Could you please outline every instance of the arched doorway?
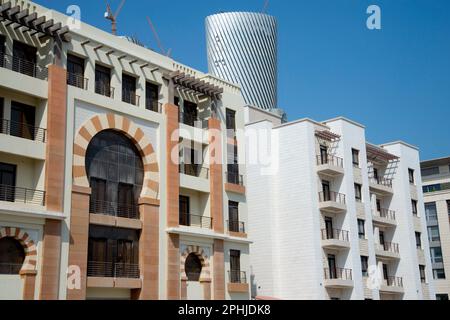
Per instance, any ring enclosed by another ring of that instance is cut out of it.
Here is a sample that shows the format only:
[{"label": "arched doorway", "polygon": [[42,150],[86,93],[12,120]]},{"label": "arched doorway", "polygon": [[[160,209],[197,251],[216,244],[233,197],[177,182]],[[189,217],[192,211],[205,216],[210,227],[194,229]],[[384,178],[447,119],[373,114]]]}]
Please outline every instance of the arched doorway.
[{"label": "arched doorway", "polygon": [[25,260],[25,252],[23,247],[21,243],[17,240],[11,237],[5,237],[0,239],[0,275],[17,275],[19,274]]},{"label": "arched doorway", "polygon": [[201,279],[201,275],[203,267],[199,256],[195,253],[191,253],[186,259],[184,268],[187,278],[187,300],[204,300],[204,294],[202,286],[200,281]]}]

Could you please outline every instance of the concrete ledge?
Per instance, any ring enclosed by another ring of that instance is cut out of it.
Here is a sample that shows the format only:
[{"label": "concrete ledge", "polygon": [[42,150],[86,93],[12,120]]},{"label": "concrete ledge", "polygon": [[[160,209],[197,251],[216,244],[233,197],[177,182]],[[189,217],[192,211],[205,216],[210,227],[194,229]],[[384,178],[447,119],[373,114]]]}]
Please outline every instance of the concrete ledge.
[{"label": "concrete ledge", "polygon": [[243,283],[245,284],[235,283],[228,283],[228,292],[233,293],[248,293],[249,291],[249,284]]},{"label": "concrete ledge", "polygon": [[245,195],[246,193],[246,188],[243,186],[227,183],[225,183],[225,191],[240,194]]},{"label": "concrete ledge", "polygon": [[142,288],[142,283],[141,279],[112,278],[91,277],[87,277],[87,287],[92,288],[106,288],[129,289],[138,289]]},{"label": "concrete ledge", "polygon": [[90,224],[96,225],[123,228],[137,230],[141,230],[142,228],[142,223],[140,220],[134,219],[130,219],[117,217],[98,214],[90,214]]},{"label": "concrete ledge", "polygon": [[114,288],[114,279],[112,278],[106,278],[92,277],[88,277],[87,280],[87,287],[94,288]]},{"label": "concrete ledge", "polygon": [[142,288],[142,281],[139,279],[123,279],[119,278],[114,280],[114,286],[115,288],[126,289],[138,289]]},{"label": "concrete ledge", "polygon": [[138,204],[141,205],[147,205],[156,206],[160,206],[160,200],[146,197],[142,197],[144,198],[140,198]]},{"label": "concrete ledge", "polygon": [[121,228],[131,229],[138,230],[142,229],[142,223],[140,220],[134,219],[119,218],[115,218],[116,220],[116,227]]},{"label": "concrete ledge", "polygon": [[230,230],[229,234],[231,237],[242,238],[247,239],[248,237],[249,236],[245,233],[235,232],[231,232]]}]

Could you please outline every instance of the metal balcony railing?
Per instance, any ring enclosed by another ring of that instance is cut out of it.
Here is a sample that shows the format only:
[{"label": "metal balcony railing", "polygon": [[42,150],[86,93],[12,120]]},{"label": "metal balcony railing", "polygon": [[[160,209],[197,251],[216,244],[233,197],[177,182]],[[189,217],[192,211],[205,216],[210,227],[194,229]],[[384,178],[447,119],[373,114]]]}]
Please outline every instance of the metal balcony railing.
[{"label": "metal balcony railing", "polygon": [[319,195],[319,201],[322,202],[334,202],[342,204],[346,204],[346,196],[343,194],[335,192],[329,191],[331,192],[320,192]]},{"label": "metal balcony railing", "polygon": [[67,72],[67,84],[71,86],[72,86],[86,90],[88,89],[88,79],[83,77],[83,75]]},{"label": "metal balcony railing", "polygon": [[47,136],[47,130],[42,128],[37,127],[24,123],[17,122],[5,119],[0,119],[0,133],[3,134],[17,137],[30,140],[41,142],[45,143]]},{"label": "metal balcony railing", "polygon": [[340,280],[352,280],[352,270],[350,269],[336,268],[331,269],[329,268],[325,268],[324,271],[324,276],[326,280],[335,280],[333,279]]},{"label": "metal balcony railing", "polygon": [[238,173],[234,172],[228,172],[226,173],[227,181],[228,183],[241,186],[244,186],[244,177]]},{"label": "metal balcony railing", "polygon": [[161,103],[156,100],[150,99],[146,99],[146,109],[158,113],[162,113],[162,103]]},{"label": "metal balcony railing", "polygon": [[246,233],[245,224],[246,223],[238,221],[234,220],[229,220],[231,221],[227,221],[228,228],[229,232],[242,233]]},{"label": "metal balcony railing", "polygon": [[179,221],[180,225],[184,226],[201,228],[204,229],[212,229],[213,225],[213,218],[197,215],[188,214],[184,213],[180,213],[179,216]]},{"label": "metal balcony railing", "polygon": [[399,277],[390,276],[385,279],[383,279],[383,284],[389,287],[403,287],[403,278]]},{"label": "metal balcony railing", "polygon": [[132,264],[109,262],[102,262],[88,261],[87,276],[89,277],[112,278],[140,279],[140,275],[139,264]]},{"label": "metal balcony railing", "polygon": [[349,242],[349,232],[347,231],[336,229],[323,229],[322,232],[322,240],[337,240],[342,241]]},{"label": "metal balcony railing", "polygon": [[138,95],[136,95],[135,91],[122,90],[122,101],[136,106],[139,106],[140,100],[140,96]]},{"label": "metal balcony railing", "polygon": [[386,242],[383,244],[379,244],[379,248],[383,251],[387,252],[396,253],[398,254],[399,252],[399,244],[396,243]]},{"label": "metal balcony railing", "polygon": [[387,187],[392,188],[393,184],[392,186],[393,179],[389,179],[380,177],[370,177],[369,179],[371,183],[382,186],[386,186]]},{"label": "metal balcony railing", "polygon": [[396,215],[395,211],[394,211],[387,209],[382,209],[378,211],[377,209],[375,212],[375,216],[387,219],[394,221],[396,220]]},{"label": "metal balcony railing", "polygon": [[114,98],[115,88],[109,85],[103,85],[102,83],[98,82],[96,82],[95,85],[95,93],[112,98],[113,100]]},{"label": "metal balcony railing", "polygon": [[139,209],[138,205],[123,204],[117,202],[103,201],[94,199],[90,199],[90,214],[98,214],[117,217],[131,219],[140,219]]},{"label": "metal balcony railing", "polygon": [[45,191],[42,191],[30,189],[7,185],[0,185],[0,201],[21,203],[41,206],[45,206]]},{"label": "metal balcony railing", "polygon": [[195,164],[180,164],[179,169],[179,173],[191,176],[200,178],[209,179],[209,168],[203,167],[199,165]]},{"label": "metal balcony railing", "polygon": [[325,156],[319,155],[317,157],[317,165],[330,165],[341,168],[344,168],[343,159],[335,156],[329,155]]},{"label": "metal balcony railing", "polygon": [[208,127],[208,120],[206,119],[202,119],[195,115],[190,113],[180,112],[179,115],[179,122],[192,127],[199,127],[203,129],[207,129]]},{"label": "metal balcony railing", "polygon": [[23,264],[4,263],[0,263],[0,275],[15,275],[19,274],[22,268]]},{"label": "metal balcony railing", "polygon": [[4,53],[0,53],[0,67],[4,68],[32,77],[43,80],[48,80],[48,71],[47,67],[40,66],[33,62],[29,61],[13,56]]},{"label": "metal balcony railing", "polygon": [[237,284],[246,284],[247,282],[247,277],[246,272],[244,272],[237,270],[230,270],[232,271],[228,271],[229,279],[230,283]]}]

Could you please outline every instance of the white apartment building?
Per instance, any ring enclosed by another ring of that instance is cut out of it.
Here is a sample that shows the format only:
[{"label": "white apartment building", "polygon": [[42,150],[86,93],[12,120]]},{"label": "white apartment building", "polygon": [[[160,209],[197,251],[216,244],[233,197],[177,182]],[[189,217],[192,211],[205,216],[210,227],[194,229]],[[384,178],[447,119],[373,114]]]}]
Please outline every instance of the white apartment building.
[{"label": "white apartment building", "polygon": [[181,64],[151,50],[78,21],[29,1],[4,1],[0,2],[0,115],[1,122],[0,147],[0,299],[249,299],[249,257],[245,165],[238,165],[239,154],[245,154],[244,139],[227,135],[226,130],[244,129],[244,101],[239,87]]},{"label": "white apartment building", "polygon": [[450,201],[450,157],[435,159],[421,162],[422,174],[422,179],[427,223],[431,254],[431,260],[433,269],[434,283],[437,300],[448,300],[450,293]]},{"label": "white apartment building", "polygon": [[[376,300],[413,299],[434,299],[433,279],[426,227],[420,172],[419,151],[414,147],[403,142],[398,142],[377,146],[366,142],[364,126],[344,118],[338,118],[322,122],[305,119],[282,124],[280,118],[252,107],[246,107],[247,163],[247,194],[249,221],[249,233],[254,241],[251,245],[251,260],[252,296],[282,299],[317,300],[330,299],[372,299]],[[270,159],[264,159],[263,155],[269,155]],[[254,156],[257,151],[260,158]]]}]

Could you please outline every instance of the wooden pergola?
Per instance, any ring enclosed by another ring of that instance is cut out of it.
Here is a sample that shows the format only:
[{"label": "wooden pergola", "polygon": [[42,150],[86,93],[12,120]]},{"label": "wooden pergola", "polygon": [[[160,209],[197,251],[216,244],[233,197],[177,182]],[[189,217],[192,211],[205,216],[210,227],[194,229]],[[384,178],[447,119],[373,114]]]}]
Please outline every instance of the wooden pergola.
[{"label": "wooden pergola", "polygon": [[367,159],[372,162],[381,162],[388,163],[394,161],[398,161],[399,159],[400,158],[388,152],[382,148],[371,144],[366,144],[367,155]]},{"label": "wooden pergola", "polygon": [[64,26],[59,22],[55,22],[53,19],[47,20],[45,16],[40,16],[35,12],[30,12],[29,8],[21,10],[20,5],[12,6],[11,0],[0,5],[0,19],[7,22],[4,23],[5,27],[12,25],[14,29],[24,28],[23,32],[30,32],[30,36],[39,35],[40,39],[47,37],[50,37],[55,39],[59,39],[64,42],[70,42],[71,39],[69,33],[70,30],[68,26]]},{"label": "wooden pergola", "polygon": [[203,80],[199,79],[180,71],[175,71],[170,73],[170,77],[173,81],[175,87],[181,88],[187,90],[193,91],[210,97],[214,99],[220,99],[221,94],[223,93],[223,89],[216,86]]},{"label": "wooden pergola", "polygon": [[334,133],[328,130],[324,130],[320,131],[316,131],[316,137],[322,140],[334,143],[340,141],[341,137],[341,136]]}]

